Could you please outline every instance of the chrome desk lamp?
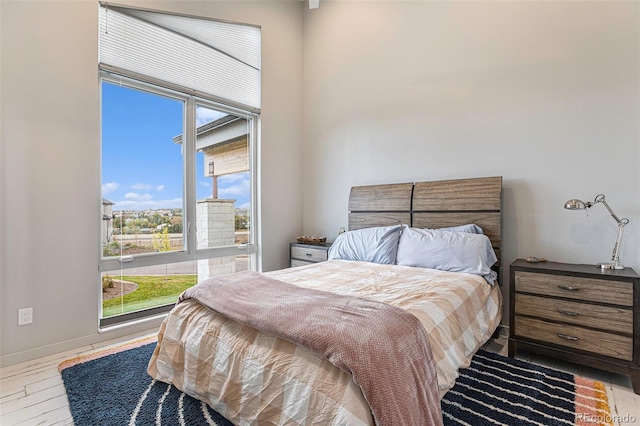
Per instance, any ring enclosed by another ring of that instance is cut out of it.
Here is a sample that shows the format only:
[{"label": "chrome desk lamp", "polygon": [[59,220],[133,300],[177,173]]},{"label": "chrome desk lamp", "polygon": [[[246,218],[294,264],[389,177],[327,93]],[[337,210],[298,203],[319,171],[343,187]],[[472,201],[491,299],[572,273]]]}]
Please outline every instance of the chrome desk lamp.
[{"label": "chrome desk lamp", "polygon": [[600,203],[604,205],[618,225],[618,230],[612,255],[610,262],[597,263],[603,269],[624,269],[624,265],[619,262],[619,248],[623,232],[623,227],[629,223],[629,219],[625,218],[620,219],[612,210],[606,201],[604,194],[598,194],[593,202],[586,202],[576,199],[568,200],[565,204],[565,209],[574,210],[578,210],[591,208],[594,205]]}]

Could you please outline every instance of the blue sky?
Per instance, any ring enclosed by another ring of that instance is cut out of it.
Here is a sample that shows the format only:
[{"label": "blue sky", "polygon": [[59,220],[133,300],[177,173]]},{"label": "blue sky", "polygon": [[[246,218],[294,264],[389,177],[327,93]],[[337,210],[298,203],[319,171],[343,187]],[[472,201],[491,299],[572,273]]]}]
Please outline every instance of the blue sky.
[{"label": "blue sky", "polygon": [[[181,145],[174,143],[172,138],[183,133],[183,105],[180,101],[104,82],[102,86],[102,191],[103,197],[115,203],[114,210],[131,210],[173,208],[182,207],[183,179]],[[218,197],[236,199],[236,208],[249,208],[249,174],[247,172],[218,177]],[[203,154],[197,153],[196,199],[211,197],[212,179],[204,175]],[[219,118],[222,113],[199,107],[196,118],[198,126]]]}]

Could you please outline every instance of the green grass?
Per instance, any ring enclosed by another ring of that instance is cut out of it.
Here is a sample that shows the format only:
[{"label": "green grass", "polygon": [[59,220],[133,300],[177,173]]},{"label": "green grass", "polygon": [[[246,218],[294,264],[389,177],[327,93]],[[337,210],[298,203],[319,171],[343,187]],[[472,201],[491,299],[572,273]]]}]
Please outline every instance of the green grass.
[{"label": "green grass", "polygon": [[163,275],[161,276],[122,276],[122,280],[134,282],[138,284],[138,288],[132,292],[127,294],[122,297],[118,297],[104,301],[102,306],[103,312],[103,318],[153,307],[174,303],[179,295],[186,289],[196,284],[197,279],[197,275]]}]

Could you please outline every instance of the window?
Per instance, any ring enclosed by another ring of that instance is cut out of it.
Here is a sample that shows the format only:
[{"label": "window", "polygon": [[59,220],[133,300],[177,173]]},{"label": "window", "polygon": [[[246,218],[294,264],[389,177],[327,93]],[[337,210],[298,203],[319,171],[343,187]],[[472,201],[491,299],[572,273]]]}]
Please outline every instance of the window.
[{"label": "window", "polygon": [[[177,31],[191,32],[200,27],[208,46],[216,35],[232,26],[234,31],[246,29],[255,40],[256,28],[188,17],[110,6],[105,4],[100,7],[100,30],[102,185],[100,284],[100,323],[102,327],[166,312],[171,308],[182,291],[204,279],[223,273],[257,268],[258,239],[256,167],[257,133],[259,114],[259,58],[250,65],[236,58],[243,53],[234,52],[233,67],[229,66],[230,53],[220,56],[221,45],[188,58],[184,55],[167,58],[166,44],[196,43],[198,48],[187,51],[203,50],[203,37],[190,33],[181,38]],[[202,82],[198,76],[212,70],[225,69],[229,79],[223,91],[215,89],[220,82]],[[256,68],[258,73],[258,92],[247,89],[236,71],[238,67],[250,68],[248,86],[253,85]],[[138,51],[130,45],[142,45],[147,54],[141,59],[128,57]],[[188,60],[179,80],[172,75]],[[195,69],[190,78],[183,77],[191,69]],[[158,62],[168,69],[155,69]],[[243,89],[234,92],[233,85],[237,85]],[[218,93],[203,92],[209,89]]]}]

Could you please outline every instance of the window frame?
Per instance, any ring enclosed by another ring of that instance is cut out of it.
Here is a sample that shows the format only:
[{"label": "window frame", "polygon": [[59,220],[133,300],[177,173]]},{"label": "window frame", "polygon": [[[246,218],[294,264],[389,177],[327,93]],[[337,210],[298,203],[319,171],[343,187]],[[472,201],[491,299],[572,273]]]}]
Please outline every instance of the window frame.
[{"label": "window frame", "polygon": [[[102,310],[102,274],[111,271],[121,272],[132,268],[234,256],[247,253],[250,257],[249,270],[261,270],[259,192],[259,140],[260,112],[222,103],[218,98],[198,96],[173,90],[158,84],[153,79],[133,78],[110,71],[100,70],[99,78],[100,110],[102,111],[102,89],[103,82],[125,86],[133,90],[140,90],[161,96],[169,97],[184,102],[183,113],[183,151],[182,160],[183,182],[183,249],[179,251],[151,253],[128,256],[118,256],[104,257],[102,249],[102,214],[98,215],[100,234],[98,249],[98,289],[99,329],[145,319],[151,319],[168,312],[174,305],[170,304],[104,318]],[[197,249],[196,208],[196,187],[197,183],[196,146],[197,130],[196,109],[198,105],[235,115],[246,119],[249,124],[248,141],[250,188],[250,216],[249,243]],[[99,163],[100,184],[102,188],[102,146],[103,142],[100,135]],[[102,112],[100,112],[100,134],[102,136]],[[100,189],[100,206],[102,203],[102,189]]]}]

